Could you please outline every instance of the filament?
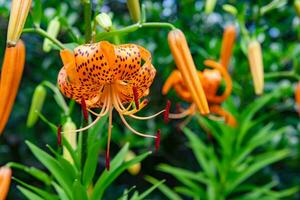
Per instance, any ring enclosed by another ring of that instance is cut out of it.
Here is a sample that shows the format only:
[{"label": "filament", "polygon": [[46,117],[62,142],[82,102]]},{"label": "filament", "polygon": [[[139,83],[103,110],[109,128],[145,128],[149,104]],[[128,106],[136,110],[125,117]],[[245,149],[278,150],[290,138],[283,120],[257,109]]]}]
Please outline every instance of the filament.
[{"label": "filament", "polygon": [[171,113],[169,114],[169,118],[172,119],[180,119],[192,114],[194,111],[195,113],[195,104],[192,104],[189,108],[180,113],[175,113],[177,114]]}]

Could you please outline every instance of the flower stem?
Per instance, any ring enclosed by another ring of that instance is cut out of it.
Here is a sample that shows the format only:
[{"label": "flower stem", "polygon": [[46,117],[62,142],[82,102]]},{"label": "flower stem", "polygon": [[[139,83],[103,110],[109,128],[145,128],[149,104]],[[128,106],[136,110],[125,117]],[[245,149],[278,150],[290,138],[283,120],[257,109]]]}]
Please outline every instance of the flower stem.
[{"label": "flower stem", "polygon": [[274,72],[266,73],[264,76],[265,79],[279,79],[277,78],[281,79],[279,78],[295,79],[299,81],[300,81],[300,76],[296,74],[292,71],[280,71],[278,72]]},{"label": "flower stem", "polygon": [[90,0],[86,0],[82,1],[84,9],[83,11],[84,13],[84,17],[85,33],[85,42],[88,43],[91,41],[92,31],[91,22],[92,8]]},{"label": "flower stem", "polygon": [[45,31],[42,29],[38,27],[34,27],[36,28],[27,28],[23,29],[23,33],[36,33],[42,36],[43,37],[48,39],[55,44],[58,48],[62,50],[62,49],[66,49],[66,48],[60,41],[55,38],[51,36]]},{"label": "flower stem", "polygon": [[96,37],[97,41],[101,40],[117,35],[124,34],[136,31],[141,28],[147,28],[151,27],[160,28],[164,28],[175,29],[176,27],[170,23],[160,22],[148,22],[142,23],[140,22],[135,24],[116,30],[115,30],[108,32],[103,32],[96,35]]}]

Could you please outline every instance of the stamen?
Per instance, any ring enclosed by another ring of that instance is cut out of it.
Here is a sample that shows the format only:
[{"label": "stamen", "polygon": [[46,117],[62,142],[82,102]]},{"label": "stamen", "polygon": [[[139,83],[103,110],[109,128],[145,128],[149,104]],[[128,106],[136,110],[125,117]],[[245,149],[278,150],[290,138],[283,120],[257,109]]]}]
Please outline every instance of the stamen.
[{"label": "stamen", "polygon": [[133,94],[135,105],[137,110],[139,110],[139,103],[138,94],[137,87],[133,86],[132,88],[133,92]]},{"label": "stamen", "polygon": [[143,137],[154,138],[156,138],[156,136],[152,135],[144,134],[137,131],[130,126],[125,119],[123,115],[119,113],[119,115],[122,121],[127,128],[135,134]]},{"label": "stamen", "polygon": [[155,149],[157,153],[158,150],[160,145],[161,133],[160,129],[158,129],[157,132],[155,140]]},{"label": "stamen", "polygon": [[161,110],[161,111],[157,113],[150,116],[143,117],[134,115],[135,114],[130,114],[129,116],[135,119],[142,120],[146,120],[151,119],[165,112],[165,110]]},{"label": "stamen", "polygon": [[106,156],[106,168],[108,172],[110,168],[110,142],[111,138],[112,122],[112,111],[113,109],[111,105],[108,107],[110,107],[109,110],[109,118],[108,133],[107,145]]},{"label": "stamen", "polygon": [[167,102],[164,114],[164,121],[166,125],[169,121],[169,113],[171,105],[171,101],[169,100],[167,100]]},{"label": "stamen", "polygon": [[87,123],[88,120],[88,114],[85,100],[82,96],[81,103],[81,105],[84,118]]},{"label": "stamen", "polygon": [[61,142],[61,137],[62,129],[62,125],[59,125],[57,129],[57,143],[59,147],[60,147],[62,143]]},{"label": "stamen", "polygon": [[195,104],[192,104],[189,108],[180,113],[176,114],[170,113],[169,116],[170,119],[180,119],[186,117],[186,116],[194,114],[196,109],[195,106]]}]

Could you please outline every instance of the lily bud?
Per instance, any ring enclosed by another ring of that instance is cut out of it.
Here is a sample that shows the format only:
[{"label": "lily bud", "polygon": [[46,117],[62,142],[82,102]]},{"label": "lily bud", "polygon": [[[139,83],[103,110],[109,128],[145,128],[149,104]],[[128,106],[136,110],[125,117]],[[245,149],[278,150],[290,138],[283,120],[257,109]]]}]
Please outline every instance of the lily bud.
[{"label": "lily bud", "polygon": [[[47,31],[48,35],[54,38],[56,38],[59,32],[60,28],[60,22],[58,18],[59,17],[56,17],[50,21],[48,27],[47,26]],[[43,48],[44,52],[48,52],[52,49],[52,45],[53,43],[47,38],[45,38],[43,44]]]},{"label": "lily bud", "polygon": [[95,19],[96,19],[96,21],[98,24],[99,25],[106,31],[110,31],[112,27],[112,22],[110,16],[105,13],[99,13],[101,14],[97,15]]},{"label": "lily bud", "polygon": [[255,93],[258,95],[262,94],[263,93],[264,83],[264,68],[263,63],[261,46],[259,42],[255,40],[255,41],[250,42],[248,46],[248,58],[250,66],[252,77],[254,84]]},{"label": "lily bud", "polygon": [[233,47],[235,41],[236,35],[236,30],[234,26],[232,25],[230,25],[226,27],[223,34],[223,38],[222,42],[220,60],[221,64],[227,69],[231,58]]},{"label": "lily bud", "polygon": [[170,31],[168,35],[168,42],[177,67],[181,73],[183,79],[188,89],[191,94],[193,100],[197,106],[201,114],[209,114],[209,109],[206,97],[204,91],[197,73],[197,71],[192,57],[185,37],[181,30],[177,29],[173,29],[175,30]]},{"label": "lily bud", "polygon": [[295,101],[297,109],[299,115],[300,117],[300,82],[298,82],[295,89]]},{"label": "lily bud", "polygon": [[222,7],[224,11],[228,12],[229,13],[234,16],[236,16],[238,12],[236,8],[237,7],[235,7],[232,5],[228,4],[224,4]]},{"label": "lily bud", "polygon": [[295,0],[294,3],[294,8],[299,18],[300,16],[300,0]]},{"label": "lily bud", "polygon": [[11,179],[12,174],[12,170],[8,167],[4,166],[0,168],[0,200],[2,200],[6,199],[7,194],[9,190]]},{"label": "lily bud", "polygon": [[[68,118],[66,123],[63,126],[64,139],[67,141],[74,150],[77,148],[77,134],[73,132],[76,130],[76,126],[74,122],[70,119],[72,118]],[[63,157],[70,162],[73,163],[73,160],[69,152],[65,146],[63,148]]]},{"label": "lily bud", "polygon": [[15,46],[20,37],[21,34],[31,5],[32,0],[12,0],[11,7],[10,17],[9,21],[7,37],[7,45],[10,46]]},{"label": "lily bud", "polygon": [[27,127],[31,127],[34,126],[37,121],[39,116],[37,112],[40,112],[42,109],[45,99],[47,92],[44,86],[42,85],[38,85],[35,90],[33,94],[32,101],[31,100],[31,105],[27,120],[27,124],[26,122]]},{"label": "lily bud", "polygon": [[215,7],[217,0],[206,0],[205,7],[205,13],[208,14],[212,13]]},{"label": "lily bud", "polygon": [[7,122],[11,112],[19,86],[23,71],[24,67],[25,59],[25,45],[20,39],[15,46],[7,47],[6,48],[2,68],[1,76],[0,95],[1,93],[0,104],[0,134],[1,134]]},{"label": "lily bud", "polygon": [[[136,175],[140,172],[141,168],[141,164],[139,163],[137,163],[133,165],[127,169],[130,174],[132,175]],[[135,158],[136,156],[136,154],[132,151],[129,150],[126,155],[125,157],[125,161],[129,161]]]},{"label": "lily bud", "polygon": [[141,17],[141,12],[139,0],[127,0],[127,4],[130,14],[131,17],[133,21],[137,23],[138,22],[140,21]]}]

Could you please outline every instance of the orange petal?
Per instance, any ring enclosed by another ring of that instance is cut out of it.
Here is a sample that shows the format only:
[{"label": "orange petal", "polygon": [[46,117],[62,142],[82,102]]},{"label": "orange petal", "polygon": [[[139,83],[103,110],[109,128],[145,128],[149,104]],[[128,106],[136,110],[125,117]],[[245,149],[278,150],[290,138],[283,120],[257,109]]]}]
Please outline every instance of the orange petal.
[{"label": "orange petal", "polygon": [[211,67],[219,71],[223,77],[225,81],[226,85],[226,88],[222,95],[218,96],[216,95],[211,96],[207,96],[208,101],[211,103],[220,103],[224,101],[231,93],[232,89],[232,81],[230,76],[227,71],[222,65],[215,61],[211,60],[205,60],[204,65]]},{"label": "orange petal", "polygon": [[8,192],[9,190],[11,179],[12,174],[12,170],[8,167],[4,166],[0,168],[0,200],[5,200]]},{"label": "orange petal", "polygon": [[234,44],[236,36],[236,30],[234,26],[232,25],[230,25],[226,27],[223,34],[223,37],[221,49],[220,62],[222,65],[223,66],[227,69],[230,61]]},{"label": "orange petal", "polygon": [[27,17],[28,15],[32,0],[12,0],[11,7],[10,17],[9,21],[7,39],[7,44],[10,46],[15,46],[20,37],[23,28]]},{"label": "orange petal", "polygon": [[248,48],[248,58],[250,66],[252,77],[254,84],[255,93],[258,95],[262,94],[263,93],[264,83],[264,70],[262,54],[261,46],[259,42],[257,41],[253,41],[249,43]]},{"label": "orange petal", "polygon": [[7,47],[5,53],[1,76],[1,81],[0,92],[1,96],[0,103],[0,132],[1,134],[7,122],[11,112],[19,86],[21,79],[24,67],[25,59],[25,48],[24,43],[20,40],[15,47]]},{"label": "orange petal", "polygon": [[182,79],[182,77],[179,70],[173,70],[172,72],[167,79],[164,84],[162,90],[162,94],[165,95],[166,95],[173,85],[178,84]]},{"label": "orange petal", "polygon": [[221,106],[217,105],[211,105],[210,108],[211,113],[217,114],[223,117],[224,117],[226,124],[227,124],[232,127],[236,127],[237,123],[235,117],[230,113],[223,109]]},{"label": "orange petal", "polygon": [[170,48],[176,64],[182,75],[184,81],[193,98],[193,99],[199,110],[201,114],[207,114],[209,113],[209,109],[205,94],[198,76],[197,71],[195,66],[185,37],[183,33],[178,29],[173,29],[175,30],[170,31],[168,35],[168,40]]},{"label": "orange petal", "polygon": [[300,117],[300,82],[298,82],[295,89],[295,100],[297,108],[299,115]]}]

